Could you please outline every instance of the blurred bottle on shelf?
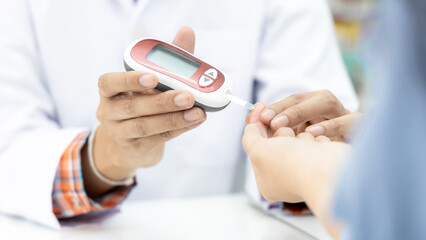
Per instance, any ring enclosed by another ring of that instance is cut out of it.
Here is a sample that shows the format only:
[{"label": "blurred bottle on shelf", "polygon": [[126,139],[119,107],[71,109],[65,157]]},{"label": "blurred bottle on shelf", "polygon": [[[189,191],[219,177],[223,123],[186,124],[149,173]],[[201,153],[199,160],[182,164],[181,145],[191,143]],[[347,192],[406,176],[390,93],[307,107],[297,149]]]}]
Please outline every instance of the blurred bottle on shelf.
[{"label": "blurred bottle on shelf", "polygon": [[360,41],[367,32],[365,30],[369,28],[372,22],[372,12],[376,4],[376,0],[328,0],[334,19],[337,38],[342,52],[342,56],[348,72],[359,96],[361,100],[361,109],[364,101],[368,96],[369,91],[369,82],[366,78],[364,63],[360,50]]}]

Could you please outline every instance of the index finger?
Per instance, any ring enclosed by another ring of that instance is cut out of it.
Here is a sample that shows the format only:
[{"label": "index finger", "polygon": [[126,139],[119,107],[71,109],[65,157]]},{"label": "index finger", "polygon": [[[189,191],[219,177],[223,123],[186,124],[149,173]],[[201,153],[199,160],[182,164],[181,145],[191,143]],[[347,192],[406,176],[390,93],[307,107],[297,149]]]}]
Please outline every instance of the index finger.
[{"label": "index finger", "polygon": [[98,83],[99,91],[101,96],[109,98],[118,94],[126,92],[137,91],[143,91],[153,89],[158,85],[158,79],[154,74],[138,72],[134,71],[128,72],[118,72],[105,74],[100,77]]},{"label": "index finger", "polygon": [[265,108],[261,114],[260,118],[262,122],[270,126],[271,120],[286,109],[297,104],[298,104],[308,98],[315,93],[310,93],[295,94],[281,100],[270,105],[266,108]]}]

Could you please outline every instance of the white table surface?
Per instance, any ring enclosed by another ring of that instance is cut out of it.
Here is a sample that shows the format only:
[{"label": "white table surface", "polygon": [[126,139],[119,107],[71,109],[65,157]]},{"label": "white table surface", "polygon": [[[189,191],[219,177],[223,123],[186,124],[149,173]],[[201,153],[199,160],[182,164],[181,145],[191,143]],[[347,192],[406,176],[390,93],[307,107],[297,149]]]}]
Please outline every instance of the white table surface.
[{"label": "white table surface", "polygon": [[293,239],[297,240],[314,239],[328,239],[327,235],[317,220],[313,216],[295,217],[285,217],[283,221],[267,215],[252,204],[247,197],[241,194],[220,196],[137,202],[128,202],[123,205],[120,210],[101,217],[89,217],[82,219],[64,221],[62,231],[54,230],[23,220],[6,216],[0,214],[0,240],[17,239],[100,239],[104,240],[133,239],[143,240],[150,239],[224,239],[264,240]]}]

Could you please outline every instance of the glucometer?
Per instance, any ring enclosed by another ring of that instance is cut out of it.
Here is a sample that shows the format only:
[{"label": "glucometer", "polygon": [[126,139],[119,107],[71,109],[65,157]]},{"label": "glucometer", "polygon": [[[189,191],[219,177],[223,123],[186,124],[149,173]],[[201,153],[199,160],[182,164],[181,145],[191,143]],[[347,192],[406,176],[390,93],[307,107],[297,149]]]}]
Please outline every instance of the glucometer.
[{"label": "glucometer", "polygon": [[185,90],[190,92],[194,95],[195,101],[195,106],[199,107],[206,111],[210,112],[219,111],[227,107],[231,101],[243,106],[250,110],[254,110],[254,105],[243,100],[233,96],[234,90],[233,82],[222,72],[218,69],[194,56],[194,55],[174,45],[155,39],[142,39],[134,42],[126,49],[124,56],[124,63],[127,71],[140,71],[154,73],[158,78],[159,83],[156,89],[162,91],[173,90]]}]

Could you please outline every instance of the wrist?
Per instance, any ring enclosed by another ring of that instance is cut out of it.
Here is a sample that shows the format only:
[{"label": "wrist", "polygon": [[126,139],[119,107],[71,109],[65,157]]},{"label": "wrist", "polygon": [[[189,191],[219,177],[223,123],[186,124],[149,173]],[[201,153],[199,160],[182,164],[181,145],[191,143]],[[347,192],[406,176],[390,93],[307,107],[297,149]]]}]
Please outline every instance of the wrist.
[{"label": "wrist", "polygon": [[351,151],[351,145],[343,143],[333,142],[331,143],[326,143],[318,150],[329,153],[321,159],[315,159],[322,163],[319,167],[312,171],[312,180],[315,179],[318,181],[311,181],[309,185],[304,185],[307,187],[303,193],[303,197],[310,210],[319,220],[334,239],[339,239],[344,225],[336,219],[331,213],[331,209],[333,201],[335,185],[341,172],[341,169]]},{"label": "wrist", "polygon": [[308,205],[314,213],[323,207],[326,202],[327,204],[332,196],[334,187],[342,166],[351,150],[350,145],[338,142],[330,142],[326,143],[315,143],[316,146],[311,148],[312,161],[306,172],[300,187],[300,193],[303,199]]},{"label": "wrist", "polygon": [[104,177],[111,180],[116,181],[122,181],[132,176],[136,170],[136,167],[126,164],[126,159],[123,155],[121,150],[119,146],[114,139],[109,136],[104,127],[100,125],[95,132],[91,133],[96,135],[93,142],[93,158],[94,164],[98,172]]}]

